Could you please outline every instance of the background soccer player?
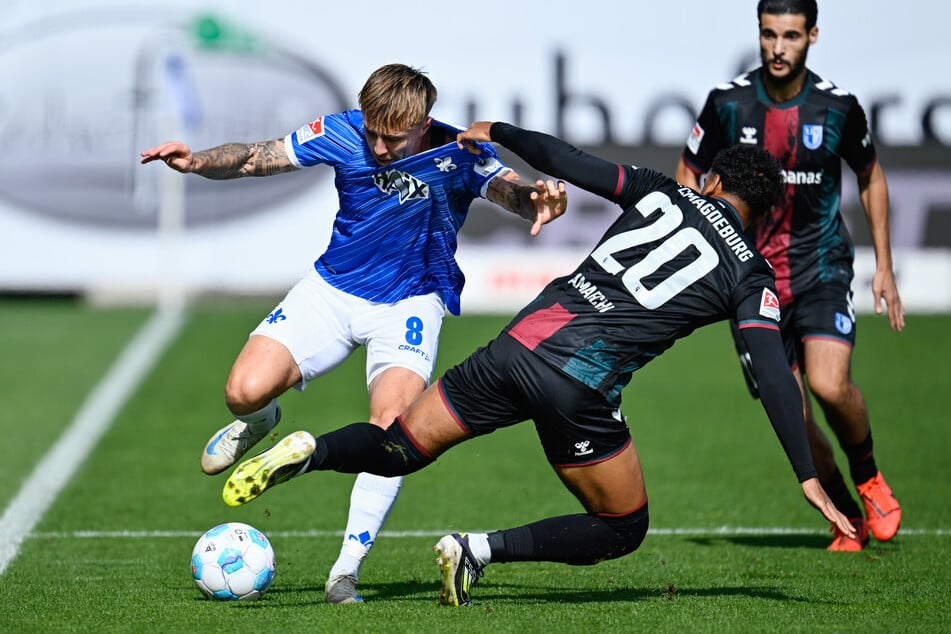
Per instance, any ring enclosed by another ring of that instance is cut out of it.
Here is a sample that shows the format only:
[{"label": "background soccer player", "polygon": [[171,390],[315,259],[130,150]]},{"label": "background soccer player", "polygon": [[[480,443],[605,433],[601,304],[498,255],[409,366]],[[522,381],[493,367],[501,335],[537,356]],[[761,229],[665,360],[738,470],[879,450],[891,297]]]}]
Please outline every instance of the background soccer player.
[{"label": "background soccer player", "polygon": [[[856,338],[852,291],[854,246],[840,214],[842,159],[856,173],[861,203],[867,216],[877,262],[872,284],[875,311],[880,314],[884,300],[892,329],[899,331],[904,327],[904,312],[893,272],[889,232],[888,190],[863,111],[856,98],[806,68],[808,49],[818,39],[817,8],[815,0],[760,0],[757,9],[762,66],[711,92],[688,139],[676,171],[676,180],[695,189],[720,149],[739,143],[765,148],[782,163],[786,184],[784,194],[765,221],[750,230],[758,248],[775,269],[782,310],[782,331],[787,353],[801,387],[811,448],[821,482],[839,509],[850,517],[858,535],[854,539],[837,532],[828,550],[857,551],[867,542],[869,528],[878,540],[889,540],[897,533],[902,511],[876,464],[867,408],[863,395],[851,379],[851,354]],[[809,391],[816,398],[849,461],[850,474],[864,503],[866,519],[846,486],[827,438],[817,425],[810,406]],[[742,362],[748,363],[741,339],[736,339]]]},{"label": "background soccer player", "polygon": [[[428,116],[438,93],[423,72],[397,63],[374,70],[359,93],[360,109],[323,116],[280,139],[247,144],[230,144],[194,153],[182,142],[166,143],[142,152],[143,164],[159,159],[177,171],[218,179],[273,175],[319,164],[333,165],[340,204],[329,245],[308,273],[252,333],[232,367],[225,389],[226,403],[236,419],[214,434],[201,455],[201,467],[211,475],[230,467],[277,424],[281,414],[276,398],[292,387],[302,390],[308,383],[339,365],[360,345],[366,345],[370,423],[387,427],[428,385],[436,357],[438,335],[446,308],[459,315],[459,300],[464,278],[455,260],[456,238],[472,200],[479,195],[534,222],[530,232],[537,235],[542,225],[565,212],[566,200],[564,184],[536,182],[537,188],[523,183],[518,175],[500,162],[492,146],[485,143],[477,156],[455,145],[456,130]],[[352,603],[362,600],[356,592],[359,570],[398,494],[402,479],[362,474],[355,480],[343,546],[324,589],[327,602]]]},{"label": "background soccer player", "polygon": [[[311,470],[370,471],[383,474],[409,473],[432,463],[442,452],[465,440],[531,419],[550,463],[564,484],[580,501],[586,513],[551,518],[497,532],[446,535],[435,546],[443,579],[441,602],[455,606],[469,601],[469,589],[488,563],[547,560],[582,566],[625,555],[638,548],[648,529],[647,493],[639,460],[621,406],[622,390],[634,373],[698,327],[728,318],[737,322],[752,355],[764,406],[806,496],[845,535],[855,534],[846,517],[837,511],[817,481],[806,437],[799,390],[786,362],[778,327],[779,315],[772,270],[743,234],[743,229],[767,212],[780,193],[782,180],[777,163],[762,149],[738,146],[719,153],[701,195],[654,170],[619,165],[585,153],[553,137],[506,124],[478,122],[458,137],[461,143],[497,141],[541,171],[563,179],[618,204],[623,212],[573,274],[552,281],[494,340],[451,369],[387,429],[360,422],[314,439],[307,431],[294,432],[271,449],[239,465],[227,481],[222,497],[231,505],[244,504],[272,486]],[[713,421],[726,424],[728,412]]]}]

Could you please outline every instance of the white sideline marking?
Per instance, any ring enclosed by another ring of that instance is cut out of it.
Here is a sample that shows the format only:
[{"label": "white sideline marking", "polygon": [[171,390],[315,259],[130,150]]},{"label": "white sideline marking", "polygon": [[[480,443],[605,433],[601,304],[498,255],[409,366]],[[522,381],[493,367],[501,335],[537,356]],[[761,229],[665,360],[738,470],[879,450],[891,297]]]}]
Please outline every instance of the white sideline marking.
[{"label": "white sideline marking", "polygon": [[17,556],[21,544],[26,539],[65,485],[85,459],[111,424],[118,411],[137,387],[171,339],[175,336],[183,322],[184,312],[180,305],[172,303],[156,310],[123,351],[77,412],[73,420],[53,446],[48,450],[0,517],[0,576]]},{"label": "white sideline marking", "polygon": [[[783,527],[724,527],[713,528],[650,528],[647,534],[662,536],[685,536],[704,537],[727,536],[814,535],[828,535],[828,529],[818,529]],[[198,537],[204,532],[199,530],[147,531],[127,531],[77,530],[77,531],[33,533],[28,538],[41,539],[101,538],[169,538]],[[265,531],[269,537],[288,538],[299,538],[342,537],[344,531],[314,530],[303,531]],[[445,528],[445,530],[381,531],[378,537],[391,538],[439,537],[454,532]],[[951,536],[951,529],[903,529],[899,531],[898,537],[913,536]],[[468,532],[492,532],[487,530]]]}]

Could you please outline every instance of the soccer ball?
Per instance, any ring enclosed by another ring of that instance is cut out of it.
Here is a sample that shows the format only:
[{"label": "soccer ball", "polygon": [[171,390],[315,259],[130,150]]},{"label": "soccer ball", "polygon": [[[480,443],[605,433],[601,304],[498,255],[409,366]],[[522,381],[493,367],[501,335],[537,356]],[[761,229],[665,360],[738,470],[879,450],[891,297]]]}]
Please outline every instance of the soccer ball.
[{"label": "soccer ball", "polygon": [[276,566],[275,553],[269,541],[264,534],[249,525],[237,522],[228,522],[210,529],[199,538],[192,552],[191,563],[192,576],[201,591],[209,598],[222,601],[257,599],[267,590],[273,580]]}]

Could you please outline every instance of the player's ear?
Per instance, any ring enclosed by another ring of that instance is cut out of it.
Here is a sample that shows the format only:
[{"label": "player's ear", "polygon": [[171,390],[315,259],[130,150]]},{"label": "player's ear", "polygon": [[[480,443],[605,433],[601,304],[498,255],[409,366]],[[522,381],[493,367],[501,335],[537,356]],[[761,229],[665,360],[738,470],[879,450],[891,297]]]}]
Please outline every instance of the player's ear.
[{"label": "player's ear", "polygon": [[817,42],[819,31],[818,26],[814,26],[809,30],[808,37],[810,46],[815,44]]},{"label": "player's ear", "polygon": [[706,177],[700,193],[706,196],[718,196],[722,191],[722,181],[719,174],[715,172],[711,172]]}]

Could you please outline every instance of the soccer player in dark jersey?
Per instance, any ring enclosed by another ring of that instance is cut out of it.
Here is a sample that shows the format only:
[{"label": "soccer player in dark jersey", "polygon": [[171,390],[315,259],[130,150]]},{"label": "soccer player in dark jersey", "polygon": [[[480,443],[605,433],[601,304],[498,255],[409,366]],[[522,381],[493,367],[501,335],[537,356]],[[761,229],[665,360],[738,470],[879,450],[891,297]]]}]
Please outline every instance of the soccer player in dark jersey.
[{"label": "soccer player in dark jersey", "polygon": [[[872,284],[875,312],[881,313],[884,300],[892,329],[899,331],[904,327],[904,312],[893,272],[889,233],[887,183],[867,126],[865,113],[855,97],[806,68],[807,50],[817,39],[817,6],[815,0],[761,0],[757,8],[762,66],[712,90],[690,134],[676,171],[676,180],[695,189],[719,150],[737,143],[765,148],[781,163],[785,182],[784,194],[765,220],[748,232],[775,270],[782,313],[781,328],[788,359],[802,390],[809,440],[820,480],[838,508],[850,516],[858,537],[853,539],[836,532],[829,551],[859,551],[867,543],[869,528],[878,540],[889,540],[897,533],[902,509],[875,463],[868,413],[863,395],[851,378],[851,354],[856,338],[852,291],[854,246],[839,211],[843,159],[856,174],[861,201],[870,228],[877,265]],[[809,391],[816,399],[848,460],[851,477],[864,503],[865,518],[835,463],[832,445],[816,423],[810,404]],[[742,339],[734,336],[750,390],[756,397],[756,385],[748,372],[749,360]]]},{"label": "soccer player in dark jersey", "polygon": [[580,501],[586,513],[550,518],[505,531],[446,535],[434,546],[442,576],[441,603],[452,605],[469,603],[469,589],[489,562],[544,561],[586,566],[637,550],[648,528],[647,495],[639,460],[620,406],[622,390],[634,373],[698,327],[725,319],[735,320],[754,360],[763,405],[809,502],[845,534],[855,534],[845,515],[838,512],[818,482],[805,434],[800,393],[785,358],[779,331],[779,309],[772,269],[743,234],[743,229],[767,212],[780,193],[781,177],[777,163],[762,149],[738,146],[719,153],[701,195],[656,171],[613,163],[585,153],[553,137],[506,124],[478,122],[458,136],[460,143],[498,142],[538,169],[617,203],[623,212],[573,274],[553,280],[494,340],[451,369],[386,429],[360,422],[318,437],[299,430],[235,469],[222,492],[228,505],[242,505],[276,484],[312,470],[368,471],[385,475],[410,473],[424,467],[459,442],[531,419],[547,457],[564,484]]}]

